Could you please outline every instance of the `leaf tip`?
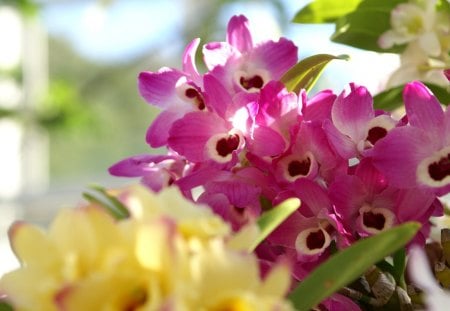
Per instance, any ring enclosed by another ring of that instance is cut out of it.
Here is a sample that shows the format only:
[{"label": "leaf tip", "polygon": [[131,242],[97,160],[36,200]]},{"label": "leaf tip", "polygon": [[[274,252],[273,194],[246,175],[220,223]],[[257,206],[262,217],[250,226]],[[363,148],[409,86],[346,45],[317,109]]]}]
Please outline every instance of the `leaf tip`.
[{"label": "leaf tip", "polygon": [[335,57],[338,59],[348,61],[350,60],[350,56],[346,54],[342,54]]}]

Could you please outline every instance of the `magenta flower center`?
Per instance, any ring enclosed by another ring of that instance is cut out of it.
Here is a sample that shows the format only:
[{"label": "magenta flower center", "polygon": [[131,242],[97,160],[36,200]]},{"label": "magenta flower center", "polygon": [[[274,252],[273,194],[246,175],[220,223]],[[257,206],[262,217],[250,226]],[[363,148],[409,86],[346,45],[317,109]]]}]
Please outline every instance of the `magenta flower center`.
[{"label": "magenta flower center", "polygon": [[321,249],[324,247],[326,239],[323,230],[320,230],[319,228],[319,230],[312,232],[307,236],[306,241],[306,246],[310,249],[312,250],[317,249]]},{"label": "magenta flower center", "polygon": [[431,178],[436,181],[441,181],[448,176],[450,176],[450,153],[449,153],[438,161],[431,163],[428,168],[428,172]]},{"label": "magenta flower center", "polygon": [[368,135],[366,139],[368,141],[373,145],[380,139],[386,136],[388,132],[385,128],[379,126],[375,126],[368,131]]},{"label": "magenta flower center", "polygon": [[240,139],[238,134],[232,134],[227,137],[222,138],[216,142],[216,147],[217,152],[220,156],[224,157],[228,156],[230,154],[239,147]]},{"label": "magenta flower center", "polygon": [[304,176],[308,175],[311,165],[311,161],[309,157],[308,157],[302,161],[296,160],[291,161],[288,166],[288,171],[290,176],[293,177],[301,175]]},{"label": "magenta flower center", "polygon": [[384,228],[386,223],[386,219],[384,215],[383,214],[375,213],[371,211],[368,211],[363,213],[363,222],[365,226],[369,228],[373,228],[380,231]]},{"label": "magenta flower center", "polygon": [[194,88],[187,88],[185,91],[185,95],[188,99],[192,100],[196,107],[200,110],[204,110],[205,108],[205,104],[202,96],[199,91]]},{"label": "magenta flower center", "polygon": [[239,81],[241,85],[244,89],[248,90],[253,88],[260,89],[263,87],[264,83],[264,81],[262,77],[258,75],[256,75],[250,78],[240,77],[240,79]]}]

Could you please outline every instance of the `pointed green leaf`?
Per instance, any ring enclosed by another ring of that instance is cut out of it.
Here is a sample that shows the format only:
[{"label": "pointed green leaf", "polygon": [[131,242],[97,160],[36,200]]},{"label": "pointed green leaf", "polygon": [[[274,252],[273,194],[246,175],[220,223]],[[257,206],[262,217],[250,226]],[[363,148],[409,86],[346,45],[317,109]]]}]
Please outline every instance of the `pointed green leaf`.
[{"label": "pointed green leaf", "polygon": [[304,7],[297,13],[293,19],[293,23],[330,23],[335,21],[342,16],[347,14],[353,11],[357,7],[361,0],[315,0],[310,3]]},{"label": "pointed green leaf", "polygon": [[109,194],[106,189],[100,186],[96,185],[92,185],[91,188],[99,193],[102,197],[102,200],[88,193],[83,193],[83,197],[90,202],[97,204],[101,206],[107,210],[110,214],[118,220],[128,218],[130,214],[127,208],[115,197]]},{"label": "pointed green leaf", "polygon": [[[403,93],[404,85],[396,87],[384,91],[374,96],[374,109],[381,109],[391,111],[403,105]],[[450,91],[440,86],[434,84],[428,83],[424,84],[430,89],[440,102],[444,105],[450,105]]]},{"label": "pointed green leaf", "polygon": [[337,56],[326,54],[318,54],[306,58],[302,60],[286,72],[280,80],[284,83],[288,91],[292,91],[298,93],[301,89],[310,90],[314,85],[317,79],[324,68],[331,60],[337,59],[344,60],[348,60],[349,57],[346,55],[341,55]]},{"label": "pointed green leaf", "polygon": [[395,278],[396,283],[404,289],[406,289],[406,285],[404,276],[406,267],[406,252],[405,248],[402,248],[393,254],[393,259],[394,273],[391,275]]},{"label": "pointed green leaf", "polygon": [[253,250],[276,228],[287,218],[296,210],[300,207],[301,203],[299,199],[295,198],[291,198],[284,201],[270,210],[262,214],[257,221],[258,226],[260,230],[260,233],[258,237],[254,242],[251,248]]},{"label": "pointed green leaf", "polygon": [[376,235],[359,241],[348,248],[337,253],[317,268],[291,292],[289,298],[293,303],[297,310],[302,311],[311,309],[338,290],[352,282],[362,275],[367,269],[387,256],[393,253],[402,247],[412,239],[420,228],[420,224],[415,222],[409,222],[393,228]]}]

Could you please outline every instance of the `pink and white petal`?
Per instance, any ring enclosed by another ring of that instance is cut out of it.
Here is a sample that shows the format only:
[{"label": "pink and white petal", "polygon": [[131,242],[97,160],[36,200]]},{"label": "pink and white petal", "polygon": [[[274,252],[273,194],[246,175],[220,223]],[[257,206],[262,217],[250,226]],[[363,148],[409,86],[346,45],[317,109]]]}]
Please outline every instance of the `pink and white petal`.
[{"label": "pink and white petal", "polygon": [[219,215],[223,218],[227,220],[228,220],[229,209],[230,207],[230,203],[226,195],[222,193],[209,193],[205,192],[200,195],[200,196],[197,201],[197,203],[206,204],[211,207],[214,212]]},{"label": "pink and white petal", "polygon": [[[422,190],[412,188],[414,189],[409,189],[401,190],[398,194],[396,202],[396,214],[399,222],[403,222],[415,220],[416,221],[420,220],[424,214],[431,211],[431,207],[435,208],[433,205],[436,195],[430,190]],[[426,220],[424,221],[429,221],[429,216]]]},{"label": "pink and white petal", "polygon": [[350,228],[354,226],[354,217],[365,202],[367,197],[367,192],[365,187],[361,180],[355,176],[345,175],[339,175],[329,187],[328,193],[335,207],[336,214],[342,219],[344,225]]},{"label": "pink and white petal", "polygon": [[389,134],[381,140],[376,143],[373,149],[372,156],[374,166],[389,179],[389,184],[401,188],[412,188],[417,186],[417,167],[421,161],[432,154],[434,149],[433,142],[430,142],[429,137],[419,128],[408,126],[394,128]]},{"label": "pink and white petal", "polygon": [[242,53],[246,52],[252,49],[253,47],[252,35],[251,34],[248,25],[248,19],[242,15],[234,16],[230,19],[227,28],[227,35],[226,40],[229,44],[233,46]]},{"label": "pink and white petal", "polygon": [[174,122],[182,117],[186,113],[183,111],[173,111],[167,110],[161,112],[153,121],[146,133],[146,141],[152,148],[156,148],[161,147],[167,145],[167,140],[169,136],[169,132],[171,127]]},{"label": "pink and white petal", "polygon": [[278,42],[268,41],[257,46],[249,55],[248,61],[257,64],[259,68],[263,68],[269,71],[271,76],[271,80],[279,80],[285,72],[297,63],[298,57],[298,49],[292,41],[281,37]]},{"label": "pink and white petal", "polygon": [[167,160],[174,160],[177,158],[173,156],[163,155],[151,155],[143,154],[130,157],[122,160],[113,165],[109,169],[109,173],[114,176],[131,177],[137,177],[145,175],[147,172],[153,168],[155,164]]},{"label": "pink and white petal", "polygon": [[269,235],[267,239],[272,243],[294,249],[295,247],[295,242],[299,233],[305,229],[317,227],[318,223],[315,217],[309,218],[303,217],[299,212],[295,212],[290,216],[281,224]]},{"label": "pink and white petal", "polygon": [[175,181],[175,183],[183,192],[190,191],[197,187],[202,186],[208,182],[217,181],[222,181],[231,178],[231,173],[227,171],[220,170],[214,167],[206,166],[206,167],[197,171],[191,173]]},{"label": "pink and white petal", "polygon": [[213,135],[221,133],[227,133],[230,129],[230,127],[225,120],[210,112],[192,112],[187,114],[182,118],[174,122],[170,130],[168,140],[168,146],[175,151],[190,161],[197,162],[201,162],[206,160],[206,152],[205,147],[207,142]]},{"label": "pink and white petal", "polygon": [[328,118],[323,121],[323,127],[330,144],[334,149],[342,158],[346,159],[350,159],[357,156],[358,152],[355,143],[346,135],[340,132],[333,124]]},{"label": "pink and white petal", "polygon": [[163,169],[153,169],[155,170],[147,171],[146,174],[141,178],[141,183],[151,189],[152,191],[157,192],[161,191],[164,187],[168,187],[171,182],[171,178],[170,174],[167,170]]},{"label": "pink and white petal", "polygon": [[231,204],[240,207],[245,207],[253,205],[259,201],[259,196],[261,192],[260,187],[235,180],[227,180],[229,181],[207,183],[205,186],[205,190],[210,193],[222,193],[226,195]]},{"label": "pink and white petal", "polygon": [[355,174],[366,186],[367,191],[369,196],[372,197],[377,194],[383,191],[388,185],[388,181],[386,177],[382,174],[374,167],[370,158],[363,158],[360,162],[356,168]]},{"label": "pink and white petal", "polygon": [[184,72],[189,75],[191,80],[198,85],[201,85],[201,77],[197,69],[195,60],[196,58],[196,52],[198,48],[200,42],[200,38],[195,38],[197,39],[192,40],[186,47],[183,53],[182,67]]},{"label": "pink and white petal", "polygon": [[321,121],[325,119],[331,119],[331,111],[333,104],[337,97],[331,90],[326,90],[318,93],[310,99],[306,101],[306,104],[302,108],[302,113],[305,120],[319,120]]},{"label": "pink and white petal", "polygon": [[334,152],[332,150],[327,136],[321,125],[321,121],[312,121],[310,122],[302,122],[297,141],[297,145],[304,146],[304,152],[308,151],[312,152],[318,163],[319,161],[321,172],[332,170],[336,170],[339,163],[345,161]]},{"label": "pink and white petal", "polygon": [[210,70],[217,66],[223,66],[227,63],[228,59],[234,55],[239,53],[234,47],[229,44],[225,42],[211,42],[203,46],[203,56],[206,67]]},{"label": "pink and white petal", "polygon": [[350,87],[350,92],[347,94],[345,90],[338,96],[333,105],[331,113],[333,123],[338,130],[345,135],[349,136],[355,143],[365,139],[367,135],[367,130],[368,122],[374,117],[373,104],[373,100],[371,95],[365,87],[361,86],[357,86],[351,82]]},{"label": "pink and white petal", "polygon": [[286,144],[284,138],[276,131],[268,127],[264,126],[259,126],[254,129],[253,133],[253,137],[247,139],[248,143],[248,147],[249,151],[260,157],[271,156],[277,156],[281,154],[286,148]]},{"label": "pink and white petal", "polygon": [[228,108],[232,103],[232,97],[224,86],[216,77],[210,74],[206,74],[204,77],[204,86],[208,104],[217,114],[223,118],[226,118],[226,115]]},{"label": "pink and white petal", "polygon": [[[318,215],[321,210],[325,209],[331,212],[332,206],[331,202],[325,190],[321,187],[315,182],[311,180],[305,178],[301,178],[295,181],[295,186],[294,190],[297,196],[301,201],[307,205],[314,215]],[[302,213],[302,208],[299,212]]]},{"label": "pink and white petal", "polygon": [[226,221],[230,223],[234,231],[239,230],[244,224],[248,222],[249,218],[254,218],[251,211],[246,208],[238,208],[231,203],[226,195],[222,193],[213,193],[205,192],[199,197],[197,202],[209,205],[214,212],[220,216]]},{"label": "pink and white petal", "polygon": [[149,103],[163,109],[166,109],[177,105],[175,103],[182,101],[177,97],[176,90],[176,84],[179,79],[185,75],[180,71],[168,68],[163,68],[157,72],[141,72],[138,77],[138,87],[140,95]]},{"label": "pink and white petal", "polygon": [[450,146],[450,107],[449,109],[450,104],[449,102],[445,112],[445,116],[443,132],[444,137],[443,144],[445,146]]},{"label": "pink and white petal", "polygon": [[406,84],[403,95],[407,116],[410,124],[424,130],[425,132],[429,133],[430,137],[433,138],[441,137],[444,124],[444,112],[438,100],[425,85],[417,81]]}]

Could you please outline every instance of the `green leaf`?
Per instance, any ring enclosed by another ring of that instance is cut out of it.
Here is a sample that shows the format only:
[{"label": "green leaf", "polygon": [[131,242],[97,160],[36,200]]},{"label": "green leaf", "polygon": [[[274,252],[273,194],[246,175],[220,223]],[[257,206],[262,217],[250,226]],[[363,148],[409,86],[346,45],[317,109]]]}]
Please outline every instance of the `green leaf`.
[{"label": "green leaf", "polygon": [[443,11],[447,14],[450,14],[450,2],[447,0],[439,0],[437,3],[437,10],[439,11]]},{"label": "green leaf", "polygon": [[348,60],[349,57],[346,55],[341,55],[337,56],[326,54],[318,54],[306,58],[302,60],[295,65],[284,74],[280,80],[284,83],[288,91],[292,91],[298,93],[301,89],[310,90],[314,85],[320,74],[326,65],[332,60],[337,59],[344,60]]},{"label": "green leaf", "polygon": [[397,53],[403,51],[403,46],[395,46],[389,49],[383,49],[378,46],[378,39],[384,32],[391,28],[390,19],[391,11],[400,3],[404,0],[363,0],[354,11],[342,17],[336,21],[336,29],[331,38],[332,41],[367,50],[382,52],[390,52]]},{"label": "green leaf", "polygon": [[10,306],[7,302],[3,301],[0,300],[0,311],[12,311],[14,310],[11,305]]},{"label": "green leaf", "polygon": [[295,23],[328,23],[335,22],[338,18],[351,12],[357,7],[361,0],[315,0],[301,9],[295,16],[292,21]]},{"label": "green leaf", "polygon": [[392,275],[396,281],[397,285],[401,286],[404,289],[406,289],[406,285],[404,275],[406,267],[406,251],[403,247],[393,254],[393,260],[394,272]]},{"label": "green leaf", "polygon": [[[391,111],[403,105],[403,93],[404,85],[396,87],[384,91],[374,96],[374,109],[381,109]],[[446,106],[450,104],[450,92],[446,89],[440,86],[434,84],[428,83],[424,83],[433,93],[436,97],[442,104]]]},{"label": "green leaf", "polygon": [[89,193],[83,193],[83,197],[90,202],[97,204],[104,208],[115,218],[119,220],[127,218],[130,216],[128,209],[115,197],[109,194],[106,189],[97,185],[93,185],[90,187],[101,195],[102,199],[96,197]]},{"label": "green leaf", "polygon": [[420,224],[415,222],[409,222],[393,228],[371,237],[359,241],[348,248],[337,253],[314,270],[312,271],[310,275],[295,288],[289,296],[296,309],[300,311],[309,310],[338,290],[352,282],[362,275],[367,269],[387,256],[393,253],[406,244],[416,234],[420,227]]},{"label": "green leaf", "polygon": [[276,228],[287,218],[295,211],[300,207],[301,203],[299,199],[295,198],[291,198],[284,201],[280,204],[276,206],[272,209],[262,214],[257,221],[258,226],[260,230],[260,234],[250,249],[253,250]]}]

